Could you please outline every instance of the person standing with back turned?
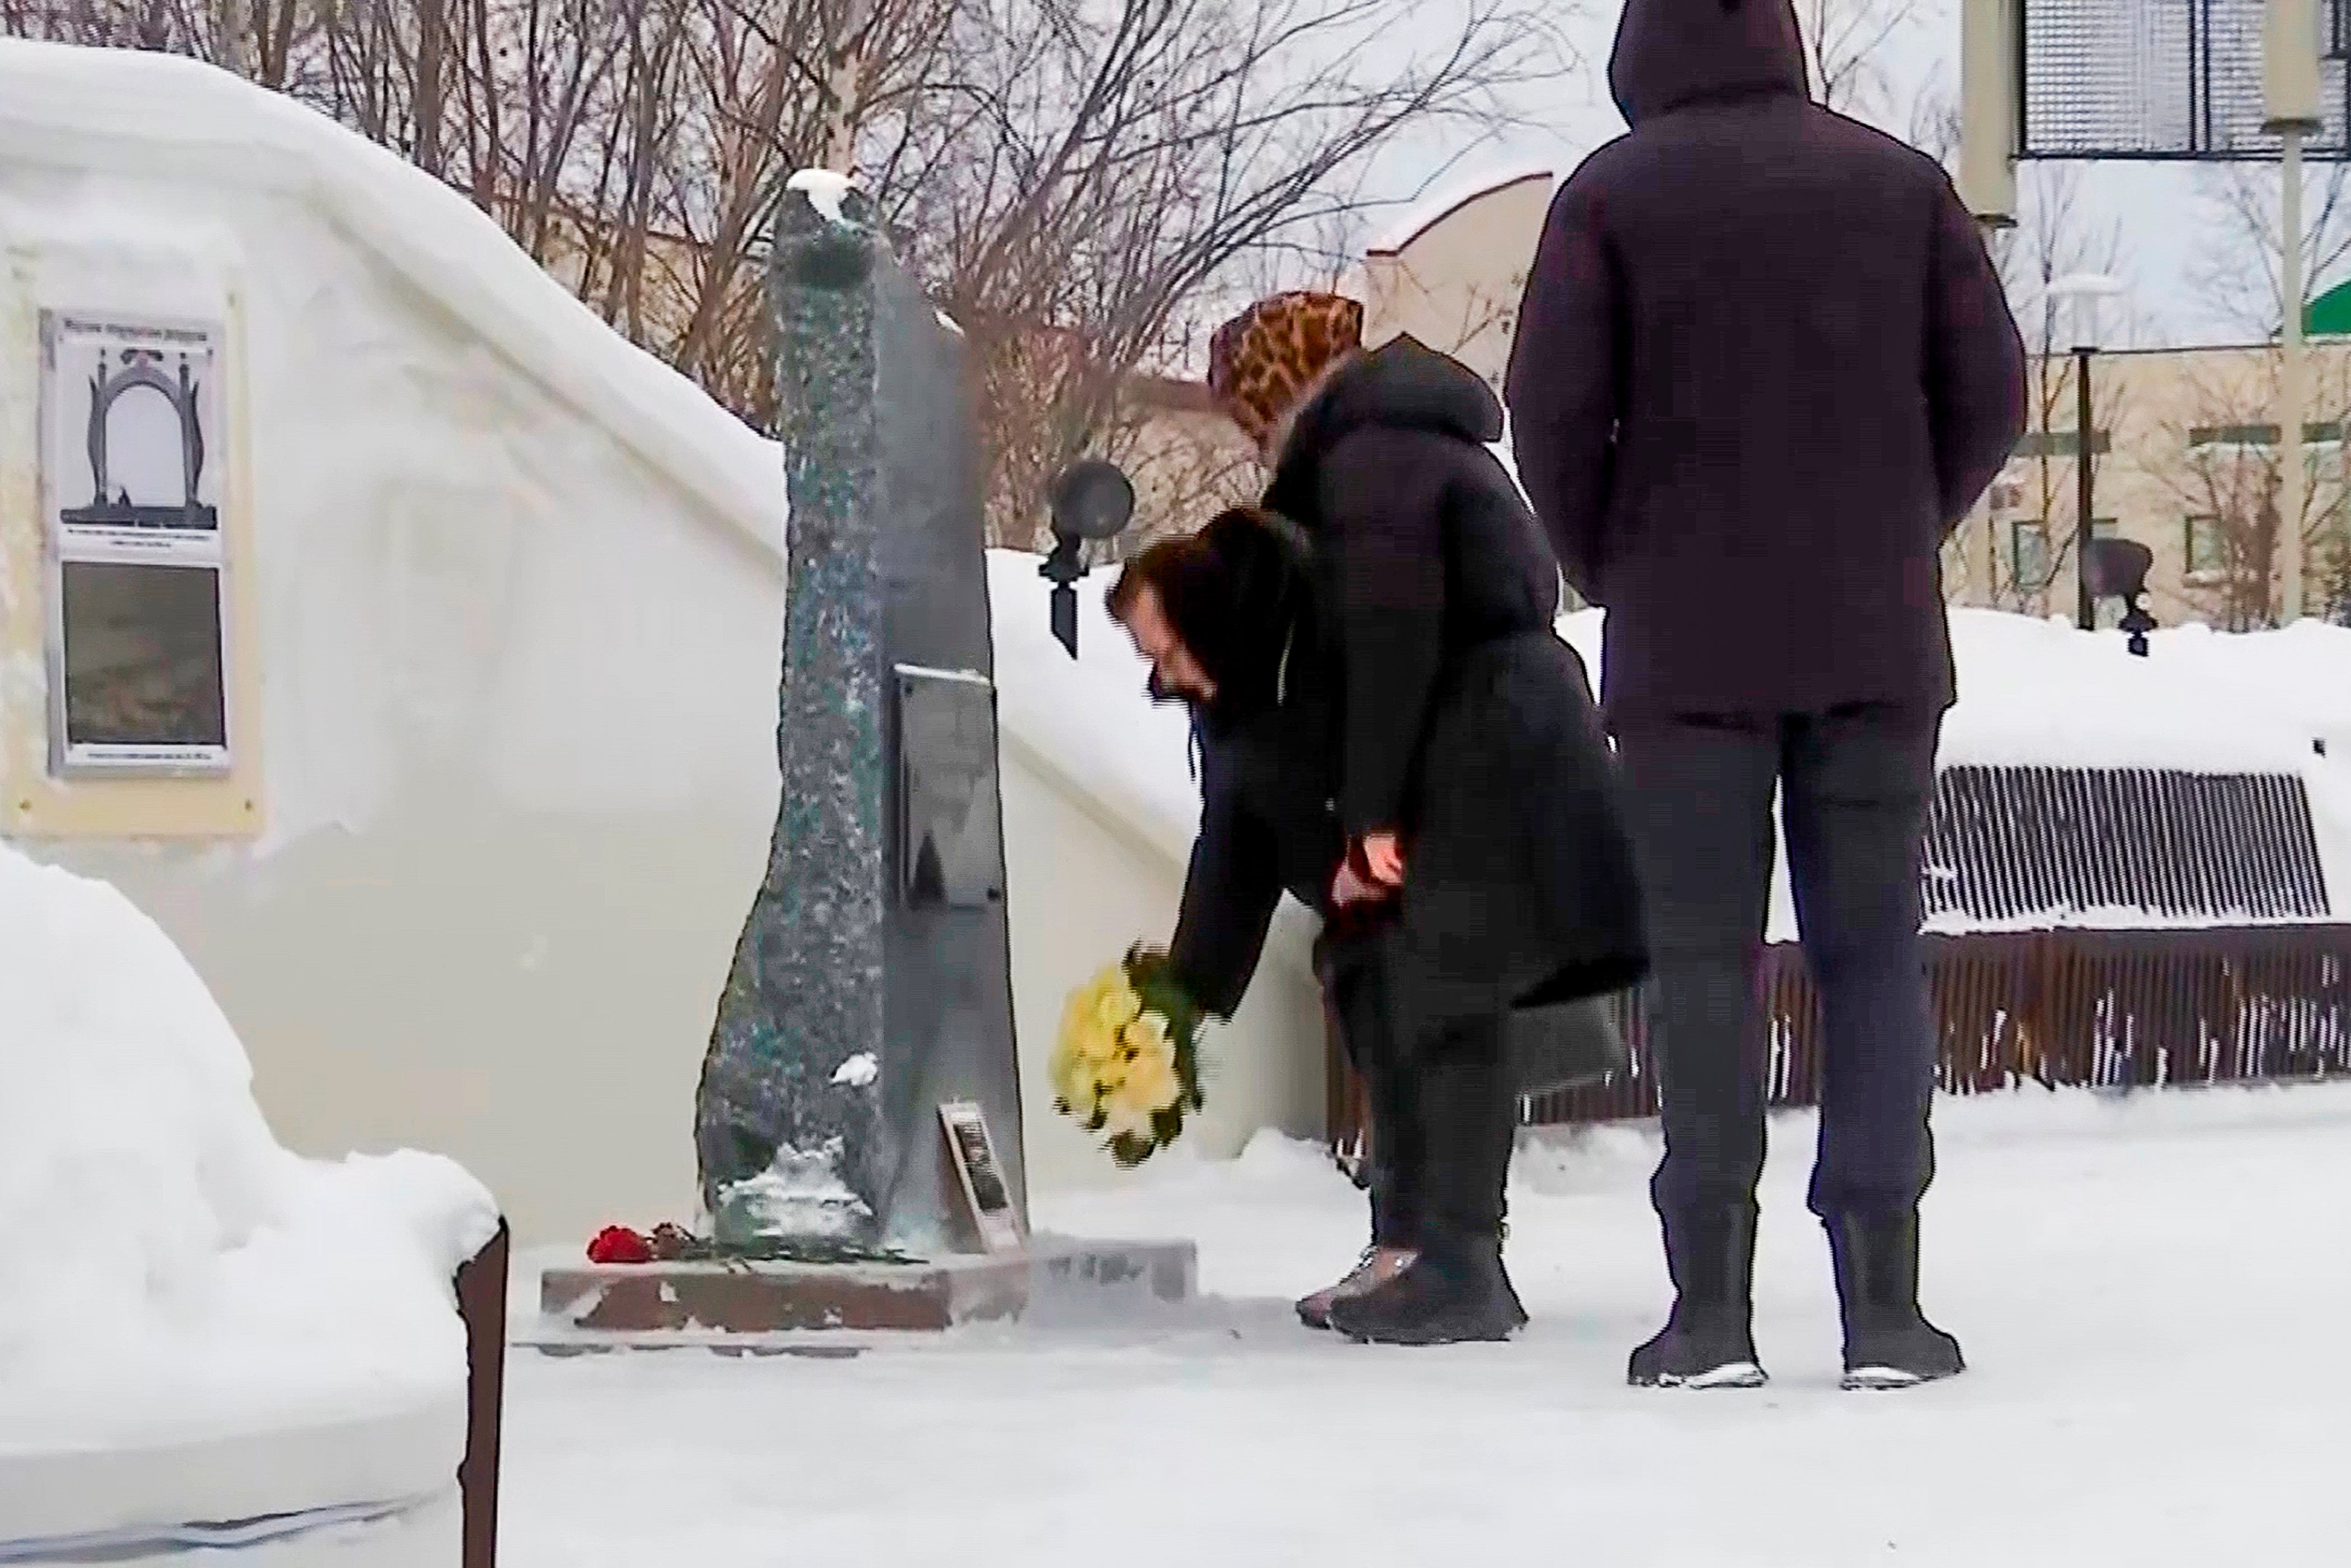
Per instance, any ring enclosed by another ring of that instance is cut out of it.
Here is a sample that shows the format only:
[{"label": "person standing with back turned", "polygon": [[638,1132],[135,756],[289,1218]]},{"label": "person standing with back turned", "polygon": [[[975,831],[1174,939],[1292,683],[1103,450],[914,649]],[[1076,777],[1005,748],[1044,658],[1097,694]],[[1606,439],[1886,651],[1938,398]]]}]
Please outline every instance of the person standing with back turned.
[{"label": "person standing with back turned", "polygon": [[2025,423],[2025,351],[1979,234],[1940,167],[1916,151],[1813,103],[1791,0],[1627,0],[1608,74],[1631,133],[1593,153],[1556,195],[1523,300],[1507,388],[1520,476],[1572,583],[1606,611],[1603,706],[1616,739],[1650,913],[1666,1152],[1652,1186],[1676,1298],[1666,1330],[1633,1354],[1629,1380],[1642,1385],[1754,1386],[1765,1379],[1751,1335],[1751,1273],[1765,1135],[1765,1037],[1757,981],[1774,849],[1771,806],[1778,790],[1803,948],[1822,998],[1824,1030],[1820,1141],[1808,1201],[1826,1228],[1842,1310],[1846,1386],[1899,1386],[1954,1375],[1965,1365],[1957,1342],[1918,1309],[1918,1203],[1931,1179],[1936,1032],[1918,938],[1920,858],[1938,729],[1955,694],[1939,550],[2003,465]]}]

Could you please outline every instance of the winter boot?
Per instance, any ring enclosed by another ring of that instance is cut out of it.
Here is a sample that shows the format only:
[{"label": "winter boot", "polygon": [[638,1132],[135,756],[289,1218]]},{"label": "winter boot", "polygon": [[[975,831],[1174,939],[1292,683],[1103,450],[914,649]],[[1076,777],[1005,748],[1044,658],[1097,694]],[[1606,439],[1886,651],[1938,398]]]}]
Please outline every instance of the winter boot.
[{"label": "winter boot", "polygon": [[1848,1389],[1894,1389],[1951,1377],[1966,1370],[1959,1342],[1926,1320],[1918,1305],[1919,1234],[1915,1209],[1886,1216],[1838,1215],[1826,1221],[1844,1322],[1844,1386]]},{"label": "winter boot", "polygon": [[1667,1218],[1663,1227],[1669,1270],[1677,1294],[1668,1322],[1660,1333],[1633,1353],[1627,1381],[1635,1387],[1757,1388],[1768,1381],[1751,1336],[1751,1284],[1757,1216],[1750,1204],[1738,1207]]},{"label": "winter boot", "polygon": [[1357,1343],[1421,1345],[1506,1341],[1524,1326],[1526,1317],[1503,1269],[1499,1239],[1448,1238],[1424,1249],[1413,1265],[1391,1281],[1363,1295],[1335,1301],[1329,1315],[1332,1327]]},{"label": "winter boot", "polygon": [[1331,1312],[1337,1301],[1356,1298],[1398,1276],[1416,1257],[1411,1249],[1366,1247],[1349,1273],[1336,1283],[1298,1301],[1294,1307],[1301,1322],[1313,1330],[1332,1329]]},{"label": "winter boot", "polygon": [[1430,1062],[1419,1074],[1426,1131],[1422,1247],[1414,1263],[1393,1280],[1361,1295],[1334,1302],[1330,1314],[1332,1328],[1359,1342],[1419,1345],[1507,1340],[1528,1322],[1501,1262],[1504,1192],[1515,1134],[1516,1108],[1501,1070],[1499,1051],[1455,1050]]}]

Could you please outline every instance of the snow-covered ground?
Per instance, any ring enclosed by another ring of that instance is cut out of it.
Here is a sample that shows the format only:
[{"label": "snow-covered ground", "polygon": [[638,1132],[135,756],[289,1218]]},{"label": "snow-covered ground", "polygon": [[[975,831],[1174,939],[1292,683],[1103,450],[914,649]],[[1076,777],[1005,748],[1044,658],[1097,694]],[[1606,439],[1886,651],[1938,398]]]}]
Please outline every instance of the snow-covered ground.
[{"label": "snow-covered ground", "polygon": [[1210,1300],[1178,1321],[1116,1327],[967,1333],[846,1360],[727,1359],[693,1351],[555,1361],[519,1352],[510,1369],[502,1560],[512,1568],[708,1563],[818,1564],[1445,1564],[1479,1561],[1808,1568],[1886,1563],[1976,1568],[2334,1564],[2351,1552],[2351,1365],[2337,1332],[2351,1291],[2351,1085],[2105,1098],[2034,1093],[1945,1103],[1941,1177],[1928,1207],[1929,1308],[1964,1339],[1975,1369],[1954,1384],[1891,1396],[1841,1394],[1825,1253],[1801,1204],[1808,1120],[1778,1124],[1759,1276],[1759,1339],[1776,1382],[1760,1394],[1655,1394],[1622,1386],[1624,1354],[1655,1325],[1664,1291],[1642,1186],[1655,1151],[1642,1132],[1613,1127],[1520,1155],[1513,1200],[1512,1267],[1536,1322],[1518,1343],[1418,1352],[1355,1348],[1296,1328],[1283,1302],[1343,1267],[1363,1237],[1362,1200],[1309,1149],[1267,1141],[1223,1167],[1176,1162],[1136,1191],[1042,1202],[1040,1223],[1065,1231],[1196,1237]]}]

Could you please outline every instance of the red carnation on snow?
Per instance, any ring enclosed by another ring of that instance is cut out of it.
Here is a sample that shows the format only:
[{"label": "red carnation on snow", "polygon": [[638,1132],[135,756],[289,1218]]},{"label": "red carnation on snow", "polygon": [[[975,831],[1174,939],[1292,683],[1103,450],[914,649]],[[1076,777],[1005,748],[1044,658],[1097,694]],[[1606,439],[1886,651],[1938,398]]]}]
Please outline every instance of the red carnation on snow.
[{"label": "red carnation on snow", "polygon": [[631,1228],[615,1226],[601,1230],[589,1244],[587,1253],[590,1262],[596,1264],[639,1264],[653,1261],[654,1254],[652,1244],[644,1236]]}]

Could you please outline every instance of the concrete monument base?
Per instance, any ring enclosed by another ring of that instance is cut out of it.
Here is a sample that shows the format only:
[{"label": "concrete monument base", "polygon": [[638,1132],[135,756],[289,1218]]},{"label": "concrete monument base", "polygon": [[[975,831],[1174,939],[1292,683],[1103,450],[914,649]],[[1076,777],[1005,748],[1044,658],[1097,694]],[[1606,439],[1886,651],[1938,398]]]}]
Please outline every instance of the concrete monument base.
[{"label": "concrete monument base", "polygon": [[909,1263],[691,1262],[569,1266],[547,1270],[541,1277],[541,1311],[569,1348],[590,1348],[605,1336],[633,1346],[651,1334],[677,1334],[714,1345],[724,1335],[764,1335],[794,1331],[943,1331],[964,1324],[1050,1318],[1099,1319],[1128,1310],[1188,1302],[1196,1292],[1196,1249],[1189,1241],[1120,1241],[1036,1237],[1019,1253],[953,1255]]}]

